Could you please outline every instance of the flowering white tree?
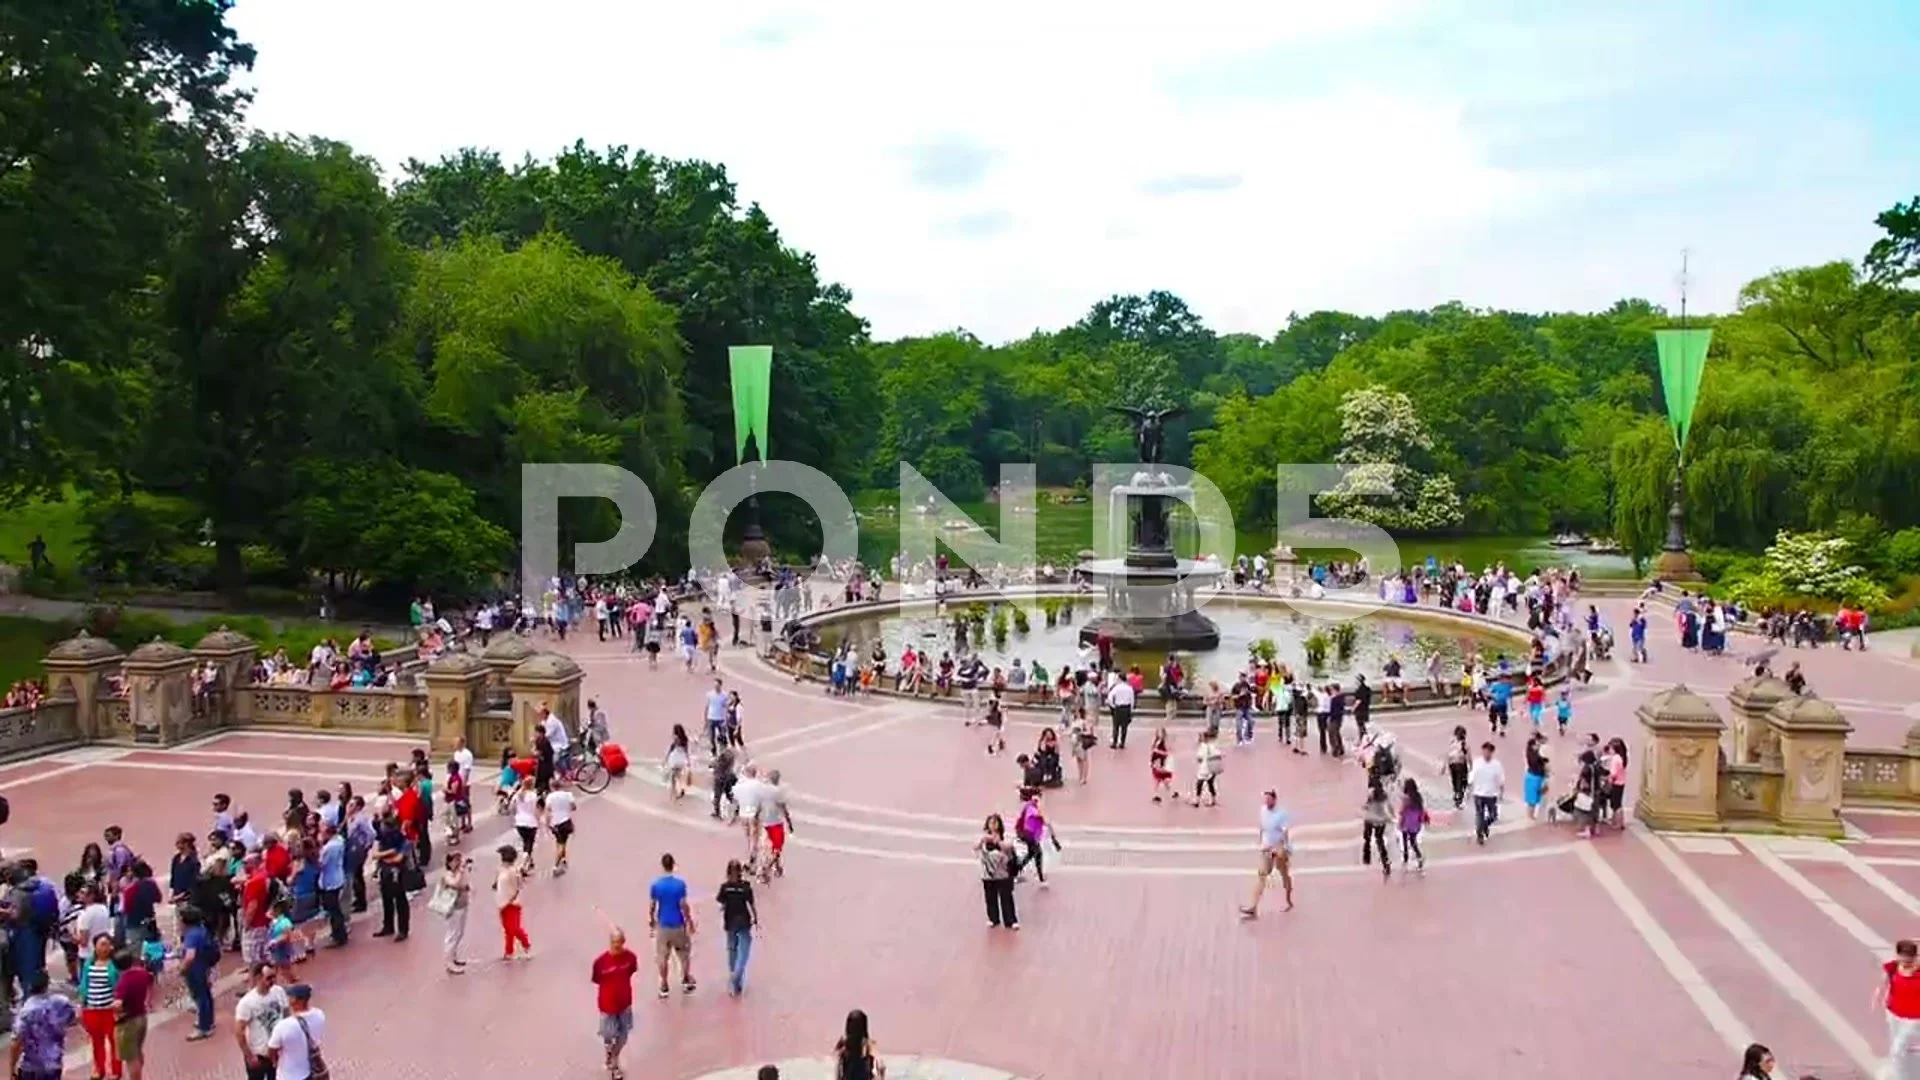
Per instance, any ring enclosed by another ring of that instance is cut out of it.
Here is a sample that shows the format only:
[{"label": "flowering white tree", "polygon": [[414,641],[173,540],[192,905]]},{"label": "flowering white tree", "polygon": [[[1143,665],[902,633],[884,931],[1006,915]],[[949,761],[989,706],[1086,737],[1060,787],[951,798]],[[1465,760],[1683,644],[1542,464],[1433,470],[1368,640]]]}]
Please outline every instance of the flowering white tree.
[{"label": "flowering white tree", "polygon": [[1443,474],[1424,474],[1405,463],[1410,452],[1430,450],[1434,443],[1407,395],[1376,384],[1350,393],[1341,401],[1342,445],[1336,460],[1352,468],[1337,488],[1318,497],[1323,514],[1370,522],[1390,530],[1425,532],[1452,527],[1462,520],[1464,512],[1451,478]]}]

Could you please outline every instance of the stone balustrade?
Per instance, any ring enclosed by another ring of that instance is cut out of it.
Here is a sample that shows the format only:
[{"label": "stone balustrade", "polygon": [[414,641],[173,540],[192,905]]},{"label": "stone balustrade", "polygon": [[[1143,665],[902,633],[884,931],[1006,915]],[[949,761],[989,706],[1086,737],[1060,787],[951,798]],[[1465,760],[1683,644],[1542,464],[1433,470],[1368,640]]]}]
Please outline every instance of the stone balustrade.
[{"label": "stone balustrade", "polygon": [[[158,639],[123,655],[111,642],[81,633],[53,648],[45,659],[49,696],[33,709],[0,710],[0,759],[24,756],[63,746],[91,743],[169,746],[222,729],[281,728],[419,736],[443,753],[463,739],[481,756],[497,755],[502,748],[530,749],[533,723],[543,707],[578,728],[582,670],[567,657],[537,650],[526,640],[502,634],[484,654],[450,653],[424,663],[413,646],[387,653],[405,676],[396,687],[345,689],[254,684],[250,680],[259,649],[249,638],[222,627],[203,638],[191,651]],[[196,677],[211,669],[212,679]]]}]

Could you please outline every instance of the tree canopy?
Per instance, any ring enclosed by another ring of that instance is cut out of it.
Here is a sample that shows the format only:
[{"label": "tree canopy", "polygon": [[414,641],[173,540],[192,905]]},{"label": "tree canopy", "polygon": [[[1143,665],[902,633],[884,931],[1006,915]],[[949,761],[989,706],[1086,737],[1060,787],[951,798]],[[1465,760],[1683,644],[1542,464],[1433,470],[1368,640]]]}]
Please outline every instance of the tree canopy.
[{"label": "tree canopy", "polygon": [[[1164,290],[1099,298],[1077,322],[995,345],[964,330],[876,342],[845,290],[739,192],[721,164],[580,144],[511,164],[481,147],[383,172],[379,164],[322,135],[269,137],[251,129],[231,78],[254,60],[224,21],[228,0],[19,0],[0,11],[0,414],[0,506],[56,496],[87,500],[92,562],[113,575],[238,585],[264,576],[306,588],[318,577],[343,591],[477,588],[512,565],[522,462],[617,463],[644,478],[663,513],[650,565],[680,566],[686,509],[700,486],[733,465],[729,345],[772,344],[771,450],[857,488],[893,486],[902,460],[962,501],[990,491],[1004,462],[1036,462],[1042,484],[1072,485],[1134,452],[1118,403],[1180,406],[1166,453],[1213,479],[1246,526],[1272,523],[1279,465],[1338,462],[1375,469],[1391,496],[1333,493],[1320,504],[1412,531],[1610,533],[1642,557],[1658,548],[1677,451],[1664,419],[1653,334],[1673,316],[1637,298],[1598,312],[1533,314],[1453,305],[1372,315],[1326,310],[1287,314],[1269,334],[1217,333],[1180,297]],[[1920,467],[1920,196],[1879,213],[1881,236],[1859,261],[1781,270],[1746,285],[1733,312],[1701,321],[1716,330],[1685,462],[1690,524],[1696,545],[1758,551],[1784,532],[1841,534],[1864,559],[1919,568]],[[599,540],[618,525],[612,506],[576,499],[562,508],[568,536]]]}]

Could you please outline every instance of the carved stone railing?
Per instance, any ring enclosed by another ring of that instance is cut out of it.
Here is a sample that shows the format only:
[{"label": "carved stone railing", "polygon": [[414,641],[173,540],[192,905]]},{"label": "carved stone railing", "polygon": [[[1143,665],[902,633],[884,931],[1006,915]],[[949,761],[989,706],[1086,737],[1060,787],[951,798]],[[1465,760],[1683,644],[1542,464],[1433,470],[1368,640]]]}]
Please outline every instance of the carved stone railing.
[{"label": "carved stone railing", "polygon": [[1729,826],[1738,827],[1744,824],[1764,825],[1777,819],[1784,774],[1779,765],[1734,763],[1723,766],[1719,779],[1719,812]]},{"label": "carved stone railing", "polygon": [[96,728],[101,738],[112,741],[134,741],[130,698],[123,696],[110,696],[96,702]]},{"label": "carved stone railing", "polygon": [[377,688],[350,689],[334,691],[292,687],[253,686],[241,692],[252,694],[252,719],[255,724],[334,729],[371,732],[427,733],[426,697],[423,692]]},{"label": "carved stone railing", "polygon": [[0,758],[9,758],[37,752],[51,747],[81,741],[82,733],[77,721],[75,701],[69,699],[57,698],[43,701],[37,707],[0,710]]},{"label": "carved stone railing", "polygon": [[1879,747],[1875,748],[1850,748],[1845,752],[1842,776],[1842,797],[1848,803],[1920,803],[1920,754],[1909,748]]}]

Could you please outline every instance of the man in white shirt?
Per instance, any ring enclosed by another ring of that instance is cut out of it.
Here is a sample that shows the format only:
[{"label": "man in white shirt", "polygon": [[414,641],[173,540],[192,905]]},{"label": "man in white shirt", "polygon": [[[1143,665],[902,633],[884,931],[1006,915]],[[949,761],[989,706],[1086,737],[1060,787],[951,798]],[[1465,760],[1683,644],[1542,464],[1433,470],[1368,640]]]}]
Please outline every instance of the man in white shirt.
[{"label": "man in white shirt", "polygon": [[1503,766],[1494,758],[1495,746],[1491,741],[1481,744],[1482,756],[1471,768],[1468,778],[1468,787],[1474,801],[1476,842],[1483,845],[1498,814],[1498,806],[1503,793],[1505,777]]},{"label": "man in white shirt", "polygon": [[1277,804],[1277,791],[1268,788],[1263,794],[1259,815],[1260,851],[1255,889],[1249,905],[1240,909],[1242,916],[1249,919],[1257,917],[1259,905],[1271,874],[1277,870],[1281,878],[1286,911],[1293,908],[1293,889],[1290,872],[1291,841],[1290,834],[1290,815]]},{"label": "man in white shirt", "polygon": [[555,761],[558,767],[564,768],[570,756],[570,739],[565,723],[544,704],[540,708],[542,728],[553,748]]},{"label": "man in white shirt", "polygon": [[463,781],[470,787],[475,759],[463,736],[458,738],[452,758],[458,768]]},{"label": "man in white shirt", "polygon": [[758,767],[750,764],[746,766],[734,788],[733,795],[738,807],[737,819],[744,828],[748,845],[747,867],[753,867],[759,850],[759,840],[762,829],[760,820],[768,795],[767,784],[760,779]]},{"label": "man in white shirt", "polygon": [[243,1052],[248,1080],[265,1080],[273,1075],[271,1037],[278,1023],[289,1014],[290,1004],[287,992],[276,984],[276,968],[269,962],[257,962],[249,969],[250,987],[237,1003],[235,1011],[235,1038]]},{"label": "man in white shirt", "polygon": [[574,795],[566,789],[556,788],[548,793],[545,800],[545,811],[548,828],[556,843],[557,848],[553,870],[554,877],[562,876],[567,872],[568,844],[574,832],[573,818],[577,805]]},{"label": "man in white shirt", "polygon": [[323,1044],[326,1020],[325,1013],[310,1006],[312,990],[308,984],[295,984],[285,991],[291,1012],[273,1025],[268,1041],[268,1050],[275,1067],[274,1080],[310,1080],[312,1057]]},{"label": "man in white shirt", "polygon": [[1106,696],[1107,703],[1111,711],[1112,734],[1110,749],[1125,749],[1128,728],[1131,722],[1135,696],[1131,683],[1124,676],[1115,679]]}]

